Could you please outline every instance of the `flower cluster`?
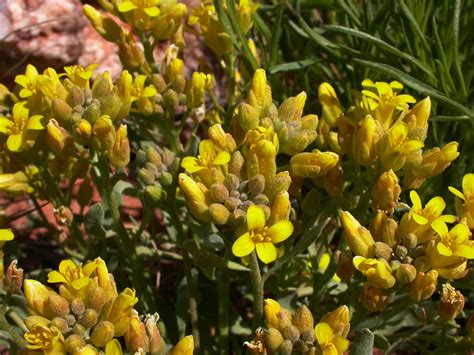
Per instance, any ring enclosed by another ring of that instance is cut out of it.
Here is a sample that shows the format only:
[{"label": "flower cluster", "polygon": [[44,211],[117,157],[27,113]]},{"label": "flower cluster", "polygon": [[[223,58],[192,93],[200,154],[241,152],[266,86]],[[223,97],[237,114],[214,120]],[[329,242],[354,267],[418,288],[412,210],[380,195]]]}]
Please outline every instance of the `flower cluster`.
[{"label": "flower cluster", "polygon": [[282,307],[278,302],[272,299],[266,299],[264,307],[265,317],[267,328],[264,330],[260,328],[256,331],[257,338],[250,343],[246,343],[249,350],[255,354],[289,354],[293,353],[302,354],[313,354],[317,353],[328,354],[343,354],[349,347],[350,343],[346,338],[350,330],[349,315],[349,310],[347,306],[341,306],[323,316],[316,325],[311,311],[304,305],[297,308],[293,315],[288,309]]},{"label": "flower cluster", "polygon": [[387,291],[397,284],[407,287],[411,298],[416,302],[422,301],[430,298],[436,289],[438,277],[450,280],[462,279],[467,273],[467,261],[474,258],[474,242],[471,238],[472,234],[460,215],[461,223],[457,223],[450,229],[447,224],[456,223],[456,216],[442,214],[446,205],[442,197],[434,197],[424,207],[416,191],[412,190],[409,194],[413,205],[408,211],[404,213],[398,222],[393,215],[388,215],[379,210],[369,223],[369,229],[363,226],[347,211],[341,213],[340,217],[344,228],[344,237],[354,255],[353,264],[368,280],[362,292],[361,301],[370,311],[382,310],[388,305],[388,296]]}]

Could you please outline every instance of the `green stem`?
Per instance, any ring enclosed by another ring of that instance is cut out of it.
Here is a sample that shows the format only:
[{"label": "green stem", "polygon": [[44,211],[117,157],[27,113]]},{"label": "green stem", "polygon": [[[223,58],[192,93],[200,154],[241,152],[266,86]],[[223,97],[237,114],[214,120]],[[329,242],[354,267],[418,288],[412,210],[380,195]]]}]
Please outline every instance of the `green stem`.
[{"label": "green stem", "polygon": [[2,330],[9,334],[9,335],[18,348],[26,348],[26,342],[21,335],[17,332],[15,328],[8,323],[5,317],[5,309],[1,309],[3,310],[0,313],[0,330]]},{"label": "green stem", "polygon": [[198,312],[197,299],[197,293],[193,283],[192,270],[192,265],[188,253],[184,252],[183,261],[186,279],[187,279],[187,285],[189,308],[191,322],[192,334],[194,339],[194,343],[195,353],[199,354],[200,343],[199,326]]},{"label": "green stem", "polygon": [[[227,354],[229,349],[229,297],[230,277],[229,273],[227,269],[220,269],[220,278],[217,283],[218,305],[218,311],[219,319],[218,317],[219,337],[219,349],[222,354]],[[229,252],[231,248],[226,248],[225,258],[227,261],[230,257]]]},{"label": "green stem", "polygon": [[253,329],[255,329],[261,324],[263,316],[263,308],[264,284],[262,280],[258,261],[255,249],[250,255],[250,274],[252,287],[253,299],[253,308],[254,312],[253,319]]}]

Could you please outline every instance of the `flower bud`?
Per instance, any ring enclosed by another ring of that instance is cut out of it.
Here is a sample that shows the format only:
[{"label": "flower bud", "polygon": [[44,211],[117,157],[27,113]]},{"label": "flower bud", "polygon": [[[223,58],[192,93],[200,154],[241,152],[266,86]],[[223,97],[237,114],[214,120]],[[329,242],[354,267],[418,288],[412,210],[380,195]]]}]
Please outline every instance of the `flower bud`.
[{"label": "flower bud", "polygon": [[326,123],[333,127],[336,126],[338,120],[342,113],[342,107],[332,86],[328,83],[324,83],[319,86],[318,91],[318,98],[322,106],[322,116]]},{"label": "flower bud", "polygon": [[155,185],[150,185],[145,188],[145,196],[147,201],[150,202],[151,206],[153,206],[157,204],[161,199],[162,195],[162,189],[161,185],[158,183]]},{"label": "flower bud", "polygon": [[186,104],[188,108],[195,108],[199,107],[204,104],[205,95],[205,91],[213,89],[213,77],[211,74],[207,74],[198,72],[194,72],[190,81],[187,82],[186,89]]},{"label": "flower bud", "polygon": [[248,95],[248,102],[257,112],[259,117],[263,110],[272,103],[272,99],[271,88],[267,83],[265,71],[262,69],[257,69],[255,72],[251,82],[251,86]]},{"label": "flower bud", "polygon": [[49,306],[48,302],[50,290],[45,286],[39,282],[35,280],[30,280],[28,279],[24,281],[24,285],[23,289],[28,308],[35,313],[46,318],[52,318],[53,314]]},{"label": "flower bud", "polygon": [[48,319],[41,316],[36,315],[32,315],[25,318],[24,321],[25,324],[28,329],[31,330],[39,326],[47,327],[50,323],[51,321]]},{"label": "flower bud", "polygon": [[352,262],[352,256],[344,253],[340,255],[338,264],[336,270],[336,274],[341,280],[345,281],[350,279],[354,273],[355,269]]},{"label": "flower bud", "polygon": [[377,182],[372,189],[372,206],[374,211],[381,210],[389,214],[393,213],[394,210],[397,205],[399,197],[401,192],[401,188],[398,182],[398,178],[392,170],[390,170],[383,173],[379,178]]},{"label": "flower bud", "polygon": [[169,352],[168,355],[192,355],[194,350],[194,339],[192,335],[191,335],[183,337]]},{"label": "flower bud", "polygon": [[96,324],[98,320],[98,315],[97,311],[91,308],[85,310],[80,319],[80,323],[86,328],[91,328],[96,325]]},{"label": "flower bud", "polygon": [[72,212],[68,207],[64,206],[60,206],[59,208],[54,210],[54,213],[56,221],[60,226],[70,226],[73,221],[74,217],[73,213]]},{"label": "flower bud", "polygon": [[128,329],[124,336],[127,350],[132,353],[136,353],[140,349],[145,352],[147,352],[149,348],[149,343],[144,323],[140,321],[139,317],[135,314],[130,320],[130,324]]},{"label": "flower bud", "polygon": [[75,124],[73,132],[73,137],[74,141],[80,144],[87,145],[91,136],[92,132],[92,127],[88,120],[82,119],[77,123]]},{"label": "flower bud", "polygon": [[63,100],[59,99],[53,99],[52,104],[52,109],[55,116],[63,122],[66,122],[72,119],[73,110],[69,104]]},{"label": "flower bud", "polygon": [[287,355],[291,355],[293,350],[293,345],[291,341],[289,340],[285,340],[280,346],[277,352],[278,354]]},{"label": "flower bud", "polygon": [[442,286],[441,301],[439,307],[439,312],[441,319],[445,321],[449,321],[455,319],[462,311],[464,307],[465,302],[464,297],[460,291],[455,289],[448,282]]},{"label": "flower bud", "polygon": [[85,307],[84,303],[81,299],[77,298],[76,298],[71,301],[71,305],[70,305],[72,313],[78,316],[82,315],[85,311]]},{"label": "flower bud", "polygon": [[430,268],[430,264],[429,259],[425,256],[418,256],[414,261],[414,265],[418,272],[427,272]]},{"label": "flower bud", "polygon": [[438,274],[435,270],[431,270],[426,273],[422,272],[418,272],[415,279],[411,284],[409,294],[410,292],[410,297],[413,301],[418,302],[426,300],[432,296],[436,289]]},{"label": "flower bud", "polygon": [[220,183],[214,183],[210,188],[209,193],[210,191],[210,196],[213,201],[219,203],[223,203],[229,196],[229,191],[224,184]]},{"label": "flower bud", "polygon": [[54,317],[50,324],[58,329],[60,332],[65,333],[69,330],[69,325],[67,321],[63,318],[59,317]]},{"label": "flower bud", "polygon": [[205,194],[198,184],[190,177],[185,174],[181,173],[178,178],[179,184],[182,190],[186,200],[189,209],[193,216],[200,220],[205,222],[209,221],[209,209],[208,202],[207,198]]},{"label": "flower bud", "polygon": [[369,230],[362,226],[349,212],[346,211],[341,213],[340,217],[342,224],[344,228],[344,236],[347,243],[352,251],[355,255],[362,256],[368,258],[374,256],[374,245],[375,243]]},{"label": "flower bud", "polygon": [[48,303],[53,313],[60,317],[64,318],[68,315],[70,311],[70,307],[69,303],[66,298],[52,291],[51,291],[48,298]]},{"label": "flower bud", "polygon": [[229,211],[224,205],[217,203],[212,203],[209,207],[209,213],[213,222],[219,225],[223,225],[226,224],[230,216],[230,212]]},{"label": "flower bud", "polygon": [[94,146],[97,150],[101,152],[105,152],[113,148],[116,138],[116,132],[112,122],[109,116],[101,116],[94,124],[92,131],[92,142]]},{"label": "flower bud", "polygon": [[376,258],[382,258],[388,261],[390,261],[392,253],[392,248],[386,244],[382,242],[375,242],[374,249],[374,253]]},{"label": "flower bud", "polygon": [[299,339],[300,335],[300,333],[297,327],[293,325],[289,325],[285,327],[284,327],[281,332],[285,340],[290,340],[293,344]]},{"label": "flower bud", "polygon": [[86,345],[85,340],[80,336],[76,334],[71,334],[65,341],[65,346],[66,350],[68,353],[72,353],[78,349],[82,348]]},{"label": "flower bud", "polygon": [[127,135],[127,126],[122,124],[117,130],[114,144],[111,150],[107,151],[109,161],[111,165],[117,168],[127,166],[130,160],[130,146],[129,141]]},{"label": "flower bud", "polygon": [[272,352],[276,352],[279,347],[283,343],[284,339],[281,333],[275,328],[270,327],[268,331],[265,332],[264,336],[265,346]]},{"label": "flower bud", "polygon": [[376,156],[377,158],[376,145],[379,140],[379,136],[377,130],[377,124],[374,118],[369,115],[360,121],[360,126],[356,130],[353,139],[353,153],[354,157],[360,165],[369,166],[374,163]]},{"label": "flower bud", "polygon": [[298,329],[300,333],[300,334],[308,330],[313,330],[314,326],[314,322],[313,317],[309,309],[304,305],[303,305],[299,307],[298,307],[293,317],[293,325],[295,325]]},{"label": "flower bud", "polygon": [[161,348],[164,351],[165,344],[161,336],[157,326],[157,322],[160,316],[156,313],[152,315],[148,315],[145,319],[145,325],[147,334],[149,341],[149,350],[152,354],[160,352]]},{"label": "flower bud", "polygon": [[88,300],[88,308],[94,309],[98,312],[100,312],[107,301],[107,297],[106,292],[102,287],[96,287],[90,292]]},{"label": "flower bud", "polygon": [[278,323],[278,327],[276,327],[280,330],[282,330],[288,326],[292,325],[292,315],[288,309],[284,308],[283,308],[277,313]]},{"label": "flower bud", "polygon": [[84,13],[93,27],[101,37],[110,42],[117,42],[120,40],[120,36],[122,29],[113,19],[108,16],[104,16],[102,13],[97,10],[92,6],[85,4],[83,8]]},{"label": "flower bud", "polygon": [[[236,151],[232,153],[231,158],[229,164],[229,173],[237,177],[237,178],[241,177],[241,173],[245,163],[245,160],[240,151]],[[233,190],[230,187],[229,190]]]},{"label": "flower bud", "polygon": [[94,346],[100,347],[104,347],[114,336],[114,326],[112,322],[106,321],[102,321],[96,325],[93,330],[90,337],[92,342]]},{"label": "flower bud", "polygon": [[239,107],[238,112],[237,119],[238,117],[238,122],[243,131],[246,132],[257,127],[259,124],[259,112],[250,105],[246,103],[242,103]]},{"label": "flower bud", "polygon": [[60,127],[57,121],[51,118],[47,126],[47,136],[48,144],[52,151],[57,155],[64,158],[71,156],[74,152],[74,145],[71,137],[67,131],[62,127]]},{"label": "flower bud", "polygon": [[277,174],[274,178],[270,179],[266,179],[265,193],[271,202],[278,196],[288,191],[291,184],[291,177],[287,171],[282,171]]},{"label": "flower bud", "polygon": [[17,260],[13,260],[8,267],[6,273],[4,282],[5,286],[8,291],[9,292],[13,294],[19,292],[23,283],[23,269],[19,268],[17,268]]},{"label": "flower bud", "polygon": [[350,320],[349,309],[346,305],[342,305],[333,311],[323,316],[320,321],[329,324],[335,335],[346,337],[350,329],[350,325],[349,320]]},{"label": "flower bud", "polygon": [[417,273],[417,269],[412,265],[408,264],[401,264],[395,273],[397,281],[402,285],[407,285],[414,281],[416,277]]},{"label": "flower bud", "polygon": [[378,288],[372,287],[366,283],[362,290],[360,295],[359,300],[368,311],[373,312],[379,312],[385,310],[388,305],[388,297],[384,290]]},{"label": "flower bud", "polygon": [[266,323],[268,328],[275,327],[273,328],[278,328],[279,322],[278,318],[278,314],[282,309],[279,303],[272,299],[268,298],[264,300],[264,314]]},{"label": "flower bud", "polygon": [[374,287],[387,289],[393,287],[396,281],[392,275],[392,271],[389,265],[385,259],[367,259],[363,257],[359,256],[354,256],[353,263],[355,268],[362,272],[367,278],[370,285]]},{"label": "flower bud", "polygon": [[324,175],[336,166],[339,161],[339,155],[333,152],[321,152],[317,150],[311,152],[307,152],[299,153],[293,156],[290,161],[291,169],[294,174],[301,177],[308,178],[316,178]]}]

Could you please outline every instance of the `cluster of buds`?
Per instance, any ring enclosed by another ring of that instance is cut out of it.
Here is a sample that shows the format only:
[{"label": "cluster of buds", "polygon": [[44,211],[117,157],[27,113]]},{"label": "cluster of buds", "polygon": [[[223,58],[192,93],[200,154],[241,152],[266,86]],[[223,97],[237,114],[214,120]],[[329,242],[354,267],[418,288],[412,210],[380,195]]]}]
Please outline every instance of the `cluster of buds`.
[{"label": "cluster of buds", "polygon": [[363,89],[356,97],[354,105],[344,111],[332,86],[326,82],[319,86],[319,100],[322,106],[322,121],[319,128],[321,138],[317,142],[322,146],[329,146],[335,152],[341,155],[346,154],[361,166],[369,168],[373,171],[392,171],[403,177],[403,183],[406,188],[418,188],[426,179],[439,174],[447,168],[459,155],[457,142],[451,142],[441,148],[433,148],[423,152],[424,142],[427,136],[428,124],[431,108],[431,102],[429,96],[410,109],[409,105],[417,102],[412,96],[405,94],[399,94],[403,87],[401,83],[394,81],[390,83],[374,82],[368,78],[362,82]]},{"label": "cluster of buds", "polygon": [[85,352],[90,353],[97,353],[104,350],[106,354],[119,354],[123,352],[118,339],[123,337],[128,351],[135,352],[141,349],[145,352],[155,354],[164,353],[164,344],[157,327],[157,316],[149,316],[142,322],[133,308],[138,301],[134,290],[127,288],[118,294],[113,276],[108,271],[104,261],[99,258],[84,265],[75,263],[71,260],[65,260],[60,263],[59,270],[50,272],[48,276],[48,282],[59,284],[59,293],[35,280],[29,279],[24,281],[23,289],[28,309],[32,313],[24,321],[28,329],[24,336],[28,344],[27,349],[41,351],[46,354],[60,353],[81,354]]},{"label": "cluster of buds", "polygon": [[410,195],[413,205],[397,222],[394,216],[379,210],[371,220],[368,228],[364,227],[348,212],[342,212],[340,217],[344,228],[344,237],[354,256],[352,265],[367,278],[367,283],[362,292],[361,301],[370,311],[381,311],[388,305],[388,296],[387,291],[397,284],[407,287],[411,298],[416,302],[422,301],[430,298],[436,290],[438,276],[449,280],[463,278],[467,273],[467,261],[474,258],[474,241],[470,239],[472,234],[467,226],[462,223],[458,223],[449,230],[447,224],[456,222],[456,216],[442,214],[446,204],[441,197],[433,197],[424,207],[416,191],[411,191]]},{"label": "cluster of buds", "polygon": [[182,34],[183,26],[182,21],[187,13],[187,9],[186,5],[175,1],[165,1],[161,2],[152,0],[147,0],[113,1],[104,0],[99,2],[105,10],[115,18],[101,12],[89,5],[84,6],[84,12],[92,25],[101,36],[108,41],[116,43],[119,48],[119,55],[124,65],[131,70],[137,70],[141,68],[151,75],[151,70],[150,63],[146,62],[144,50],[134,38],[134,34],[127,30],[128,26],[116,22],[115,19],[119,19],[124,23],[130,25],[135,33],[154,41],[170,40],[174,43],[180,44],[184,42]]},{"label": "cluster of buds", "polygon": [[172,185],[174,173],[177,169],[177,160],[174,154],[169,150],[165,148],[160,148],[156,149],[150,146],[149,146],[144,149],[140,149],[137,153],[135,162],[139,169],[138,174],[138,178],[144,186],[146,199],[150,199],[152,205],[157,202],[160,201],[164,194],[163,187],[168,187]]},{"label": "cluster of buds", "polygon": [[264,309],[266,324],[266,329],[259,328],[256,332],[256,338],[251,342],[246,344],[249,350],[255,354],[316,354],[320,353],[327,354],[343,354],[349,347],[350,343],[346,338],[350,328],[349,318],[349,310],[347,306],[340,306],[335,310],[324,315],[316,325],[312,313],[307,307],[303,305],[297,308],[293,315],[288,309],[282,307],[278,302],[272,299],[265,299]]},{"label": "cluster of buds", "polygon": [[[212,0],[205,0],[200,3],[200,6],[193,9],[192,14],[189,18],[188,23],[191,26],[197,25],[200,34],[203,38],[206,45],[218,56],[223,56],[232,52],[232,43],[231,38],[220,21]],[[250,0],[240,0],[236,10],[237,18],[241,29],[244,35],[248,33],[253,24],[252,18],[259,6]]]}]

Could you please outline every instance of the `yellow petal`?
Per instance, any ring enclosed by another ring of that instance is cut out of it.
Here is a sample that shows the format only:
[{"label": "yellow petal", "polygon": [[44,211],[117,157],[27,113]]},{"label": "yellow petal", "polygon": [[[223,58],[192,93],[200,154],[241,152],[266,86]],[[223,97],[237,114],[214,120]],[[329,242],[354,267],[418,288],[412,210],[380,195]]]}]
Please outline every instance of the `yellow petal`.
[{"label": "yellow petal", "polygon": [[122,349],[120,342],[116,339],[113,339],[107,343],[105,349],[105,354],[108,355],[121,355],[123,354]]},{"label": "yellow petal", "polygon": [[4,242],[13,240],[14,239],[14,235],[12,231],[9,229],[0,229],[0,241]]},{"label": "yellow petal", "polygon": [[217,155],[213,162],[214,165],[222,165],[227,164],[230,160],[230,155],[228,152],[224,151],[220,151]]},{"label": "yellow petal", "polygon": [[416,213],[412,214],[412,216],[413,220],[414,219],[416,223],[420,225],[424,225],[428,223],[428,219],[423,216],[420,215]]},{"label": "yellow petal", "polygon": [[251,205],[248,209],[247,214],[247,223],[248,229],[249,231],[262,228],[265,226],[265,214],[263,208],[259,206],[255,205]]},{"label": "yellow petal", "polygon": [[125,13],[126,12],[133,11],[131,10],[137,9],[137,6],[130,1],[125,1],[120,3],[119,3],[117,7],[119,12]]},{"label": "yellow petal", "polygon": [[321,345],[327,344],[332,342],[334,338],[334,334],[333,331],[328,323],[323,322],[316,324],[315,331],[315,335],[318,342]]},{"label": "yellow petal", "polygon": [[446,224],[442,221],[438,219],[432,222],[431,226],[442,238],[446,236],[448,233],[448,228]]},{"label": "yellow petal", "polygon": [[277,254],[276,248],[275,247],[273,243],[269,242],[259,242],[261,243],[256,243],[256,248],[257,254],[260,260],[266,264],[267,264],[276,260]]},{"label": "yellow petal", "polygon": [[31,130],[41,130],[45,128],[45,127],[42,121],[43,120],[43,116],[39,115],[34,115],[28,119],[28,123],[27,124],[26,129]]},{"label": "yellow petal", "polygon": [[451,249],[447,247],[444,243],[440,242],[437,245],[437,249],[440,254],[444,256],[452,256],[452,254],[453,254]]},{"label": "yellow petal", "polygon": [[459,223],[452,228],[449,233],[451,237],[453,237],[456,244],[460,244],[469,238],[469,237],[471,233],[469,229],[465,224]]},{"label": "yellow petal", "polygon": [[467,196],[468,199],[470,199],[474,198],[474,174],[470,173],[472,174],[466,174],[463,179],[462,184],[463,191],[465,196]]},{"label": "yellow petal", "polygon": [[341,336],[336,336],[334,343],[335,347],[336,347],[339,354],[342,354],[349,348],[350,344],[349,340]]},{"label": "yellow petal", "polygon": [[278,222],[270,227],[269,228],[269,232],[272,242],[272,243],[276,244],[281,242],[285,240],[289,237],[290,237],[294,230],[293,224],[289,221],[287,220],[283,220]]},{"label": "yellow petal", "polygon": [[194,173],[203,169],[205,169],[205,167],[199,165],[199,161],[197,158],[193,157],[185,157],[182,161],[181,165],[184,169],[190,173]]},{"label": "yellow petal", "polygon": [[425,209],[429,209],[432,214],[433,215],[437,217],[441,215],[446,206],[446,204],[443,198],[438,196],[433,198],[426,204]]},{"label": "yellow petal", "polygon": [[448,190],[452,193],[457,197],[463,200],[465,200],[465,198],[464,194],[455,188],[450,186],[449,185]]},{"label": "yellow petal", "polygon": [[410,198],[412,202],[413,207],[412,208],[413,210],[418,211],[422,209],[422,206],[420,198],[417,192],[413,190],[411,191],[410,192]]},{"label": "yellow petal", "polygon": [[[389,82],[391,83],[389,84],[392,89],[397,91],[401,91],[403,88],[404,87],[403,84],[397,81],[391,81],[393,82]],[[399,95],[402,96],[404,95]]]},{"label": "yellow petal", "polygon": [[469,244],[456,245],[453,249],[454,254],[457,256],[463,257],[469,259],[474,259],[474,248],[472,244],[471,242],[471,244],[467,245]]},{"label": "yellow petal", "polygon": [[232,247],[232,251],[235,256],[239,257],[243,257],[249,255],[255,248],[255,244],[248,233],[245,233],[235,241]]},{"label": "yellow petal", "polygon": [[160,14],[160,10],[156,7],[147,7],[149,8],[145,8],[144,11],[147,15],[151,17],[155,17],[159,15]]},{"label": "yellow petal", "polygon": [[155,96],[157,92],[155,88],[152,86],[147,86],[146,89],[145,87],[141,96],[145,98],[151,97]]},{"label": "yellow petal", "polygon": [[8,149],[12,152],[16,152],[20,150],[22,145],[22,135],[20,134],[13,134],[15,135],[10,135],[7,140],[7,145]]},{"label": "yellow petal", "polygon": [[215,156],[216,154],[216,152],[214,144],[211,140],[207,139],[206,140],[202,140],[199,145],[199,154],[202,155],[206,155]]},{"label": "yellow petal", "polygon": [[58,271],[54,270],[55,271],[51,271],[48,275],[48,283],[66,283],[67,281],[65,277],[60,273]]}]

